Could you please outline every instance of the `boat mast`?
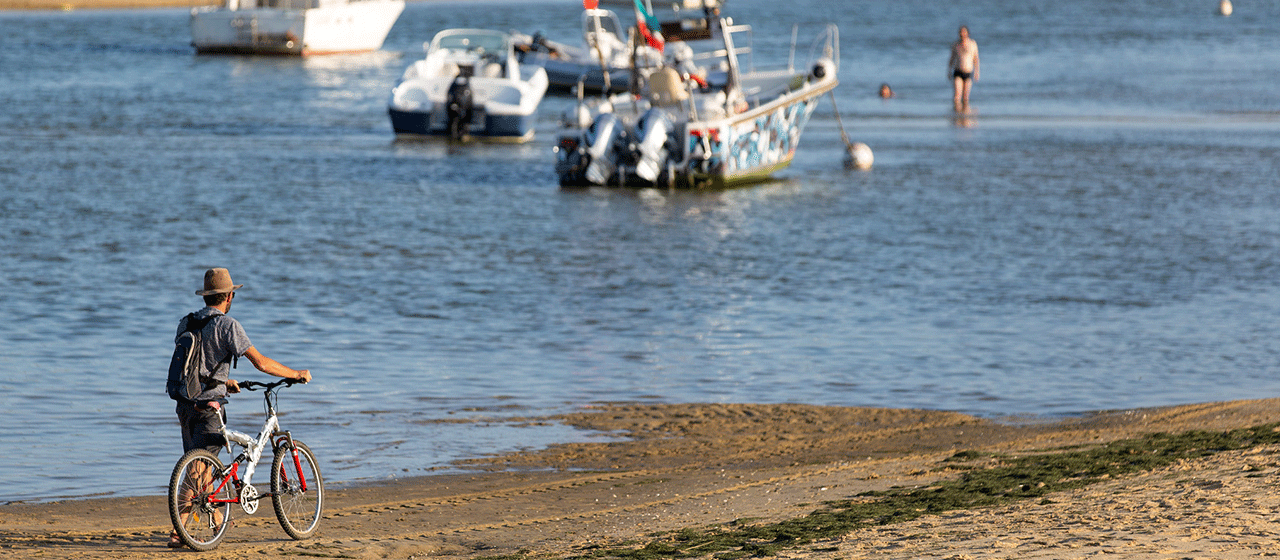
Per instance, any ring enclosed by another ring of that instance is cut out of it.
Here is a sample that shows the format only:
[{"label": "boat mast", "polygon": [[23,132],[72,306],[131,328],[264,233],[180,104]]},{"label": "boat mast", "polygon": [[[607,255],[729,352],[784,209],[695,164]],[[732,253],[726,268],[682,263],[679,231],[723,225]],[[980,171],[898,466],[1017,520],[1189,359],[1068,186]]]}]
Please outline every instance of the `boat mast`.
[{"label": "boat mast", "polygon": [[739,65],[736,54],[736,48],[733,41],[731,27],[732,21],[727,18],[720,18],[721,32],[726,51],[726,61],[728,65],[728,81],[725,90],[730,100],[733,98],[732,93],[739,88],[740,80]]},{"label": "boat mast", "polygon": [[[603,91],[607,95],[611,88],[610,72],[602,49],[599,43],[599,37],[602,31],[601,19],[597,0],[583,0],[584,8],[592,18],[593,30],[587,37],[591,47],[595,52],[599,61],[603,78]],[[580,89],[585,88],[585,84],[580,84]]]}]

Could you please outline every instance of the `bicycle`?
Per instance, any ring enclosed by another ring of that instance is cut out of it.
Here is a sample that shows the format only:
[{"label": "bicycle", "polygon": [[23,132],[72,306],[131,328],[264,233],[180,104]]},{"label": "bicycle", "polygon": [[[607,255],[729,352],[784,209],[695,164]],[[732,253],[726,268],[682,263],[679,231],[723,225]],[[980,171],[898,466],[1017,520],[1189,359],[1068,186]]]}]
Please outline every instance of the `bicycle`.
[{"label": "bicycle", "polygon": [[[224,421],[221,428],[229,453],[233,442],[244,449],[225,467],[216,454],[202,448],[186,452],[174,467],[168,488],[168,507],[173,526],[183,543],[198,551],[208,551],[217,547],[230,525],[232,504],[237,504],[248,515],[256,512],[261,498],[271,497],[275,514],[284,531],[295,540],[307,539],[315,533],[320,521],[324,495],[323,480],[314,455],[306,445],[294,439],[288,431],[281,431],[276,411],[276,390],[280,385],[291,386],[299,381],[284,379],[271,383],[245,381],[237,383],[241,389],[252,391],[264,387],[266,418],[257,438],[228,429]],[[272,444],[273,456],[269,493],[261,495],[250,482],[265,447]],[[243,479],[239,473],[242,462],[244,466]]]}]

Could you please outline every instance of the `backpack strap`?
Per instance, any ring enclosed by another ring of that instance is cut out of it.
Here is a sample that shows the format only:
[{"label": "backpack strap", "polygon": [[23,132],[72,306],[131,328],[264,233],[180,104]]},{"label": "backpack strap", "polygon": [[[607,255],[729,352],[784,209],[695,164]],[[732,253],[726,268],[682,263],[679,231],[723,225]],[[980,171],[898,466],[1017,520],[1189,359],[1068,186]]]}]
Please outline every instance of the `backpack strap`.
[{"label": "backpack strap", "polygon": [[194,312],[187,315],[186,332],[197,332],[202,330],[208,323],[214,319],[217,315],[211,315],[202,319],[196,318],[196,313]]}]

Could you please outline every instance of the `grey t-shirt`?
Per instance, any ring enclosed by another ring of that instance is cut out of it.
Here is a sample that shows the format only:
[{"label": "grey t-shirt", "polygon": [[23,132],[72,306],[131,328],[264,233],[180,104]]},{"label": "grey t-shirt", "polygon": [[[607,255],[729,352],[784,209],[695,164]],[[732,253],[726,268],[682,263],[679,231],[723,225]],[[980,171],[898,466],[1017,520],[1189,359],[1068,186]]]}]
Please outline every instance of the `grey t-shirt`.
[{"label": "grey t-shirt", "polygon": [[[253,346],[240,323],[232,318],[211,307],[206,307],[194,313],[197,319],[203,319],[212,315],[218,315],[207,323],[201,333],[205,362],[205,369],[213,372],[212,379],[220,382],[198,395],[197,401],[225,400],[227,393],[225,383],[229,378],[232,358],[243,356],[246,351]],[[187,319],[185,315],[179,323],[175,339],[186,331]]]}]

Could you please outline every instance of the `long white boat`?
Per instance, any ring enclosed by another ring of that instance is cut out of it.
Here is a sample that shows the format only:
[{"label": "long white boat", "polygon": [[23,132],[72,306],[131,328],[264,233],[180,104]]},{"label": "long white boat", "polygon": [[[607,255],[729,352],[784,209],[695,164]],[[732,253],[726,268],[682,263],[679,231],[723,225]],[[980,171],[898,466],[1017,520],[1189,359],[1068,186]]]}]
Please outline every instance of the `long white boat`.
[{"label": "long white boat", "polygon": [[[546,70],[552,87],[564,90],[580,87],[591,92],[617,93],[631,90],[631,80],[644,78],[632,70],[643,72],[663,64],[664,52],[640,39],[631,44],[634,27],[628,28],[614,11],[601,8],[587,8],[580,15],[582,35],[578,45],[551,40],[539,32],[532,35],[513,33],[522,63],[542,66]],[[674,19],[660,23],[660,34],[669,41],[686,42],[716,39],[712,24],[717,19],[723,0],[683,0],[672,5]],[[634,0],[614,0],[619,4],[634,5]]]},{"label": "long white boat", "polygon": [[532,35],[515,35],[516,48],[521,52],[521,63],[540,66],[546,70],[551,86],[561,89],[570,89],[580,84],[589,91],[613,93],[627,91],[630,84],[633,58],[638,56],[650,62],[646,66],[654,66],[661,63],[663,56],[661,52],[647,45],[638,45],[634,54],[628,42],[627,29],[614,11],[603,9],[587,9],[581,14],[582,44],[574,45],[549,40],[540,33]]},{"label": "long white boat", "polygon": [[404,0],[226,0],[225,6],[196,8],[191,11],[192,43],[198,53],[308,55],[378,51],[405,6]]},{"label": "long white boat", "polygon": [[619,94],[595,103],[581,103],[555,147],[557,172],[561,186],[604,186],[720,188],[763,180],[789,165],[798,146],[802,130],[822,97],[838,86],[839,49],[838,29],[830,23],[814,36],[806,65],[797,69],[792,63],[778,70],[741,69],[738,55],[751,52],[749,47],[735,47],[734,36],[748,35],[749,25],[735,25],[727,18],[719,20],[724,48],[697,56],[703,76],[718,68],[725,71],[724,83],[694,79],[698,73],[674,66],[665,66],[649,74],[643,95]]}]

